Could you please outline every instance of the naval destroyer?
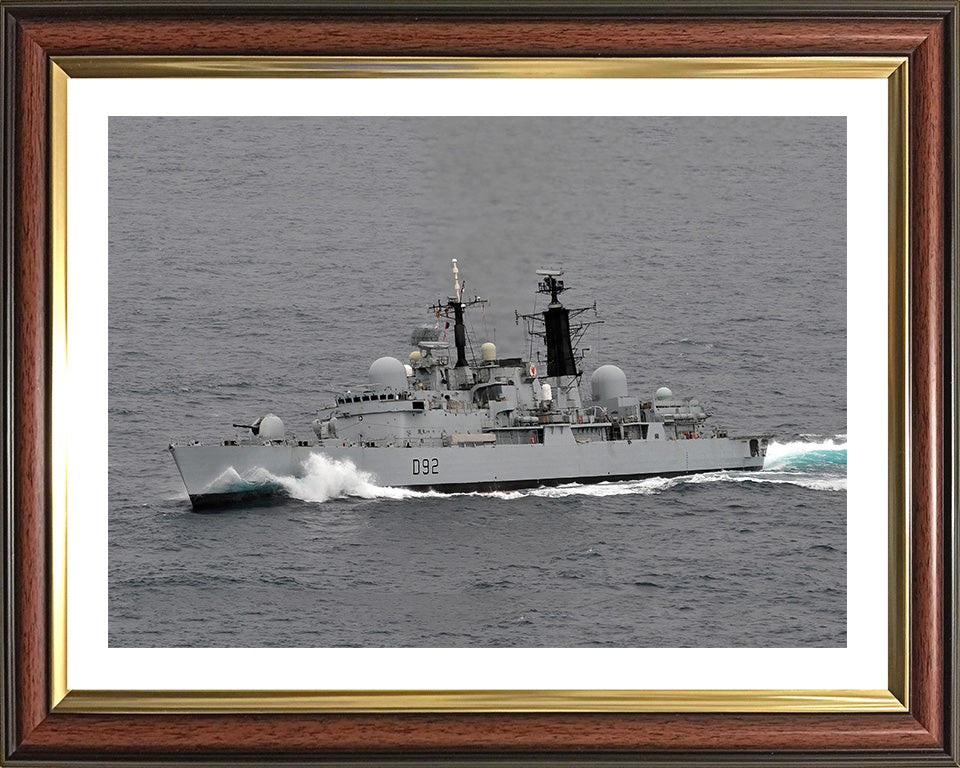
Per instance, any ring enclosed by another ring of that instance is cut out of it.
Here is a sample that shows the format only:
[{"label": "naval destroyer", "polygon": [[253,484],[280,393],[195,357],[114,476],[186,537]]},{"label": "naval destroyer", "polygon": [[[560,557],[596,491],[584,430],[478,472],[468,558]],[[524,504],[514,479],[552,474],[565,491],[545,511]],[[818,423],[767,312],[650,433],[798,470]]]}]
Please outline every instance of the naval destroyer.
[{"label": "naval destroyer", "polygon": [[[602,365],[591,373],[589,400],[581,394],[582,358],[577,343],[590,322],[581,315],[594,307],[567,308],[559,299],[565,288],[561,270],[539,269],[537,292],[550,297],[543,312],[515,316],[546,346],[545,358],[500,357],[493,343],[482,343],[479,359],[469,359],[465,314],[487,300],[463,295],[456,258],[453,262],[454,294],[431,308],[438,323],[415,330],[407,362],[386,355],[369,366],[367,386],[343,392],[320,410],[313,424],[314,439],[289,437],[280,418],[270,412],[248,425],[233,424],[244,432],[211,442],[193,439],[172,441],[169,446],[194,508],[205,508],[284,492],[279,478],[304,477],[314,456],[347,464],[369,474],[377,485],[446,492],[487,491],[572,483],[590,483],[727,470],[761,470],[770,435],[730,436],[723,427],[706,427],[708,415],[695,397],[676,397],[668,387],[660,387],[648,401],[629,393],[625,372],[611,364]],[[453,348],[438,329],[452,321],[454,334]]]}]

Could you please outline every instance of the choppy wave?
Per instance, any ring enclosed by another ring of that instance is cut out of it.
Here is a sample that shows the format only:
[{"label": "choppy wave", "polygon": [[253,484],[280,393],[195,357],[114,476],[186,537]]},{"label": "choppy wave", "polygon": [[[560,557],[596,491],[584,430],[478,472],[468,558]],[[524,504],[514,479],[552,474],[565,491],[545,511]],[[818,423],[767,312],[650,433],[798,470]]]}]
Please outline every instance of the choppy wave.
[{"label": "choppy wave", "polygon": [[727,472],[709,473],[684,477],[683,481],[689,484],[695,484],[713,482],[767,484],[778,485],[792,485],[811,490],[824,491],[845,491],[847,487],[847,476],[833,475],[808,474],[800,472],[779,472],[764,470],[760,472]]},{"label": "choppy wave", "polygon": [[358,469],[349,459],[335,460],[316,453],[307,458],[304,468],[306,473],[300,477],[276,475],[262,468],[253,468],[242,475],[230,467],[204,489],[204,493],[227,493],[253,490],[272,491],[308,502],[323,502],[337,498],[352,497],[368,499],[382,498],[399,499],[424,494],[400,488],[376,486],[372,474]]},{"label": "choppy wave", "polygon": [[[528,497],[561,498],[577,496],[602,497],[633,495],[658,495],[680,486],[694,486],[713,483],[738,483],[792,485],[812,490],[834,492],[847,490],[846,443],[837,438],[814,441],[775,442],[769,445],[763,470],[751,472],[722,471],[672,477],[655,477],[585,485],[577,483],[513,491],[471,492],[451,495],[511,500]],[[337,460],[314,453],[306,462],[304,476],[296,477],[275,475],[263,469],[257,469],[240,476],[232,467],[211,484],[208,492],[233,491],[256,488],[281,492],[303,501],[319,503],[338,498],[390,499],[431,498],[445,495],[431,491],[421,491],[377,485],[373,474],[359,469],[349,459]]]},{"label": "choppy wave", "polygon": [[353,497],[367,499],[385,498],[390,499],[401,499],[424,494],[400,488],[377,486],[372,474],[359,469],[348,459],[336,460],[317,454],[311,454],[305,465],[305,476],[299,477],[271,476],[288,495],[297,499],[310,502],[324,502],[333,498]]},{"label": "choppy wave", "polygon": [[282,490],[282,486],[276,482],[272,475],[262,468],[256,468],[242,475],[233,467],[229,467],[203,489],[203,494],[231,493],[250,490]]},{"label": "choppy wave", "polygon": [[768,447],[763,470],[799,470],[810,472],[821,470],[830,472],[845,471],[847,456],[847,446],[845,440],[838,442],[840,438],[817,441],[793,441],[785,443],[773,443]]},{"label": "choppy wave", "polygon": [[571,496],[582,496],[603,497],[627,495],[653,495],[658,494],[677,485],[685,479],[681,477],[651,477],[633,480],[619,481],[585,485],[576,483],[551,487],[543,487],[521,492],[519,494],[548,498],[559,498]]}]

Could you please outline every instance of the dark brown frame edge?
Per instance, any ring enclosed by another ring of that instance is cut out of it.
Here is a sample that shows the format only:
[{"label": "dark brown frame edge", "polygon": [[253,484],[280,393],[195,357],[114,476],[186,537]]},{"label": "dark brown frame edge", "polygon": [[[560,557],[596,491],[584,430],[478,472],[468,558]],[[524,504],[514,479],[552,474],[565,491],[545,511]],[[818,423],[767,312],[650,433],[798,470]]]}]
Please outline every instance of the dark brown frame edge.
[{"label": "dark brown frame edge", "polygon": [[[876,0],[710,3],[540,2],[289,2],[268,5],[261,0],[0,2],[3,182],[2,216],[3,364],[3,674],[1,762],[8,765],[107,763],[119,765],[221,763],[497,765],[958,765],[956,453],[957,247],[957,2]],[[47,211],[49,58],[57,54],[221,54],[578,56],[607,55],[904,55],[910,60],[911,383],[912,459],[911,710],[907,714],[755,715],[586,714],[378,715],[67,715],[49,711],[48,565],[50,353],[48,347],[50,288]]]}]

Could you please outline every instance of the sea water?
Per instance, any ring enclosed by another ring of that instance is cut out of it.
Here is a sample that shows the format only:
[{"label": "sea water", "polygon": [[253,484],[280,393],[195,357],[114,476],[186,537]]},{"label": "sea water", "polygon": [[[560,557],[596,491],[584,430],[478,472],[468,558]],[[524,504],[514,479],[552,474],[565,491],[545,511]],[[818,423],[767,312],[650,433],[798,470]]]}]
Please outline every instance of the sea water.
[{"label": "sea water", "polygon": [[[844,647],[846,640],[846,127],[843,118],[125,118],[109,121],[109,642],[112,647],[420,646],[435,647]],[[166,445],[174,437],[234,436],[234,425],[274,411],[298,437],[311,438],[316,411],[340,390],[363,385],[370,362],[383,355],[406,358],[412,328],[437,321],[426,307],[453,292],[450,258],[458,258],[466,293],[490,299],[467,317],[472,351],[493,340],[504,357],[543,353],[513,316],[536,309],[536,268],[563,267],[568,307],[590,307],[584,319],[601,319],[580,340],[586,394],[592,369],[611,362],[626,371],[631,394],[648,400],[660,385],[702,400],[715,423],[735,434],[773,434],[764,470],[492,493],[446,495],[385,488],[357,468],[316,458],[303,478],[273,478],[287,492],[281,499],[194,514]]]}]

